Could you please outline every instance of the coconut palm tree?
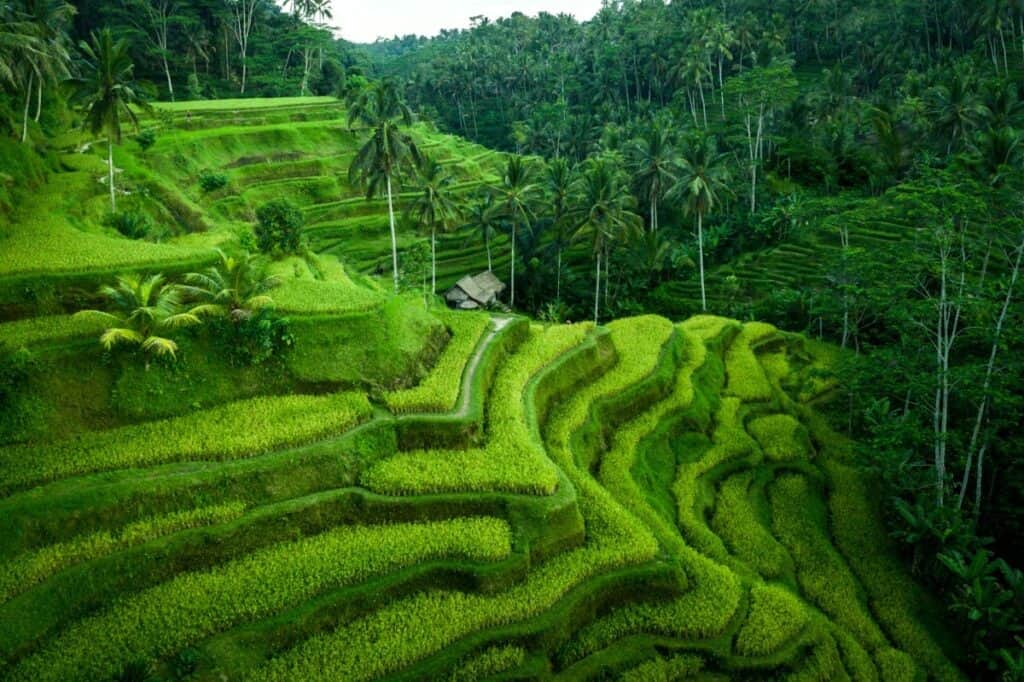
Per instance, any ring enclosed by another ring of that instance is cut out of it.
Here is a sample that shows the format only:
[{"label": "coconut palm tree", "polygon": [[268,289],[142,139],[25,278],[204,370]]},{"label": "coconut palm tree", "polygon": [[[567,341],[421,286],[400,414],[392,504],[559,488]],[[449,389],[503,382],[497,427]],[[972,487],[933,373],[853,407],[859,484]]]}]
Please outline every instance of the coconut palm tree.
[{"label": "coconut palm tree", "polygon": [[200,324],[202,311],[183,307],[183,294],[179,286],[168,283],[163,275],[159,274],[143,277],[137,274],[128,274],[117,277],[115,285],[106,285],[98,292],[108,303],[110,311],[86,310],[78,312],[75,316],[97,319],[109,325],[100,337],[100,342],[107,351],[119,345],[139,346],[145,353],[157,356],[175,356],[179,346],[165,334],[176,329]]},{"label": "coconut palm tree", "polygon": [[703,219],[720,201],[720,197],[728,191],[729,172],[726,161],[726,155],[719,153],[716,140],[713,136],[704,136],[691,141],[686,147],[680,159],[678,176],[668,193],[669,198],[685,202],[685,213],[696,216],[702,310],[707,311],[704,269]]},{"label": "coconut palm tree", "polygon": [[489,271],[493,271],[493,267],[491,247],[491,240],[495,237],[500,220],[495,213],[493,195],[489,193],[485,193],[475,202],[469,208],[466,215],[466,222],[463,227],[470,228],[482,236],[485,246]]},{"label": "coconut palm tree", "polygon": [[279,284],[279,277],[265,277],[258,257],[248,253],[238,259],[228,255],[218,249],[219,261],[201,272],[188,273],[184,278],[185,284],[180,287],[181,292],[196,305],[190,311],[194,314],[210,317],[224,317],[236,322],[248,319],[259,310],[272,307],[274,302],[267,292]]},{"label": "coconut palm tree", "polygon": [[422,226],[430,228],[431,266],[431,292],[436,295],[436,233],[439,228],[443,233],[454,224],[460,213],[460,207],[453,193],[454,180],[442,165],[432,158],[426,158],[420,166],[419,175],[421,190],[410,210],[412,217]]},{"label": "coconut palm tree", "polygon": [[82,42],[80,46],[84,60],[84,77],[74,80],[76,101],[82,104],[86,114],[82,125],[95,135],[106,133],[108,150],[108,182],[112,212],[116,212],[116,201],[114,183],[113,145],[122,141],[122,120],[126,119],[137,127],[138,121],[132,105],[147,106],[133,83],[133,65],[130,55],[128,42],[124,40],[115,41],[110,29],[104,29],[91,34],[91,43]]},{"label": "coconut palm tree", "polygon": [[387,197],[392,250],[394,290],[397,294],[399,281],[397,239],[393,201],[393,181],[400,178],[402,172],[420,164],[420,152],[412,139],[401,127],[411,125],[413,118],[411,111],[402,99],[396,85],[389,81],[383,81],[363,91],[353,104],[349,114],[349,125],[358,122],[370,128],[370,136],[356,154],[349,168],[350,181],[364,184],[366,188],[366,198],[370,199],[384,191]]},{"label": "coconut palm tree", "polygon": [[510,155],[500,184],[491,187],[494,197],[493,215],[508,220],[511,227],[511,257],[510,306],[514,307],[515,297],[516,240],[519,226],[528,228],[534,217],[534,208],[539,196],[540,189],[533,181],[533,174],[522,158],[517,155]]},{"label": "coconut palm tree", "polygon": [[[38,59],[35,82],[36,107],[34,120],[39,121],[42,108],[42,94],[47,81],[58,83],[69,76],[68,67],[70,60],[68,45],[67,26],[76,9],[63,0],[24,0],[24,14],[34,27],[42,52]],[[25,126],[23,126],[23,140],[25,133]],[[27,96],[32,96],[30,91]]]},{"label": "coconut palm tree", "polygon": [[647,200],[650,210],[649,226],[652,232],[656,232],[659,226],[658,219],[658,206],[661,198],[674,180],[678,163],[677,153],[668,129],[656,124],[646,131],[644,136],[632,142],[627,150],[627,159],[636,184],[642,196]]},{"label": "coconut palm tree", "polygon": [[547,165],[544,180],[544,185],[551,208],[550,218],[553,237],[553,245],[556,251],[556,298],[560,299],[560,288],[562,273],[562,258],[564,250],[568,244],[570,223],[569,218],[574,196],[576,179],[574,170],[563,157],[552,161]]},{"label": "coconut palm tree", "polygon": [[21,88],[25,91],[25,104],[22,122],[22,141],[27,140],[27,121],[33,86],[39,75],[41,66],[47,57],[44,43],[38,34],[38,28],[27,15],[12,3],[0,0],[0,84],[6,83],[14,90]]},{"label": "coconut palm tree", "polygon": [[634,211],[636,203],[626,186],[624,176],[620,170],[617,158],[610,156],[598,156],[588,161],[586,169],[579,182],[578,202],[573,212],[577,228],[576,239],[589,239],[595,262],[595,283],[594,316],[595,325],[599,320],[602,257],[606,260],[605,267],[609,268],[607,260],[610,256],[610,245],[614,242],[625,242],[641,228],[642,220]]}]

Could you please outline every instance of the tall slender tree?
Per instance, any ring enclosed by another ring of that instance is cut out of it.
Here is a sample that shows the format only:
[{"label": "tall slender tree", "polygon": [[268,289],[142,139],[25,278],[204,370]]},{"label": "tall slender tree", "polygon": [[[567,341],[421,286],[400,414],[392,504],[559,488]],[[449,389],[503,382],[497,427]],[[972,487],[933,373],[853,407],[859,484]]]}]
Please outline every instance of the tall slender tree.
[{"label": "tall slender tree", "polygon": [[491,188],[495,198],[494,208],[495,214],[509,221],[511,229],[510,306],[515,307],[516,244],[517,233],[520,228],[528,229],[535,215],[534,210],[541,190],[533,180],[533,172],[520,155],[510,155],[501,182]]},{"label": "tall slender tree", "polygon": [[659,225],[659,202],[667,189],[673,182],[677,173],[678,157],[670,132],[663,126],[655,124],[640,138],[632,142],[628,148],[628,163],[639,193],[647,202],[649,209],[649,229],[653,232],[657,232]]},{"label": "tall slender tree", "polygon": [[391,240],[394,289],[398,293],[399,281],[397,238],[393,197],[393,183],[404,171],[413,169],[420,164],[421,157],[418,149],[411,136],[401,128],[412,124],[413,118],[412,112],[402,99],[396,85],[390,81],[382,81],[362,92],[350,109],[349,126],[357,122],[369,127],[370,135],[353,159],[349,168],[349,177],[352,182],[360,182],[366,186],[366,199],[371,199],[383,191],[387,198]]},{"label": "tall slender tree", "polygon": [[493,266],[491,242],[497,233],[497,229],[500,219],[493,208],[494,204],[493,195],[487,191],[479,199],[471,204],[466,215],[466,223],[462,226],[472,230],[481,236],[484,242],[487,257],[488,271],[493,271]]},{"label": "tall slender tree", "polygon": [[563,157],[550,161],[545,170],[544,185],[550,205],[550,216],[553,245],[556,252],[556,298],[561,300],[561,287],[563,264],[563,253],[568,244],[570,236],[570,216],[575,188],[575,171]]},{"label": "tall slender tree", "polygon": [[619,169],[618,159],[610,156],[598,156],[590,160],[579,182],[578,202],[573,211],[577,228],[576,234],[578,239],[589,239],[595,263],[594,323],[599,323],[602,258],[605,260],[605,269],[609,270],[610,247],[614,241],[625,242],[642,226],[642,220],[634,211],[636,204],[634,197],[627,191],[623,174]]},{"label": "tall slender tree", "polygon": [[439,228],[443,233],[454,224],[460,213],[460,207],[453,191],[454,180],[441,164],[432,158],[425,158],[419,169],[420,192],[410,209],[413,218],[422,226],[430,229],[431,271],[431,292],[436,295],[436,235]]},{"label": "tall slender tree", "polygon": [[110,29],[102,29],[99,33],[93,32],[89,44],[83,41],[80,45],[84,63],[83,76],[73,81],[75,88],[75,99],[83,106],[85,113],[83,124],[93,135],[106,134],[108,150],[108,185],[112,212],[116,212],[116,199],[114,183],[115,170],[113,156],[113,146],[120,143],[122,135],[122,121],[126,120],[137,127],[138,121],[133,106],[148,106],[137,90],[133,80],[134,65],[129,54],[129,46],[126,40],[115,40]]},{"label": "tall slender tree", "polygon": [[723,194],[727,192],[730,175],[726,160],[726,155],[719,152],[716,139],[712,136],[702,136],[691,141],[686,146],[680,160],[678,178],[669,191],[669,196],[684,203],[685,213],[696,216],[702,310],[707,310],[704,264],[704,238],[703,225],[704,217],[718,205]]}]

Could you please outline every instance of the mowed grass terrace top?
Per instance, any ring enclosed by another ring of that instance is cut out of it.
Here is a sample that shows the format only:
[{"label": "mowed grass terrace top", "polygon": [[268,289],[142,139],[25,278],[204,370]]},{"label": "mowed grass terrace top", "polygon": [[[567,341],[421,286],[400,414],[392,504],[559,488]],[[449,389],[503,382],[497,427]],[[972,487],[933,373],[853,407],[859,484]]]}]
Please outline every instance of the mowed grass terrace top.
[{"label": "mowed grass terrace top", "polygon": [[152,106],[158,110],[171,112],[202,111],[212,111],[275,108],[315,105],[323,105],[340,102],[337,98],[329,96],[307,96],[305,97],[247,98],[208,100],[196,100],[169,102],[154,102]]}]

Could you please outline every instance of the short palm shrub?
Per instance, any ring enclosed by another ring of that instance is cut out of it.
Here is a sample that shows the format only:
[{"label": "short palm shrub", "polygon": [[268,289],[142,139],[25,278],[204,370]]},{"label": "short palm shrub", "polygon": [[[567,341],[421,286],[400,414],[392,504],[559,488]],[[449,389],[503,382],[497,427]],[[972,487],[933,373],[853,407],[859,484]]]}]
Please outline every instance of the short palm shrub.
[{"label": "short palm shrub", "polygon": [[142,212],[130,210],[109,214],[106,224],[114,229],[123,236],[132,239],[143,239],[148,236],[152,228],[152,224],[148,217]]},{"label": "short palm shrub", "polygon": [[151,129],[144,129],[135,136],[135,141],[144,152],[154,145],[156,141],[156,133]]},{"label": "short palm shrub", "polygon": [[299,253],[302,247],[304,219],[301,211],[286,200],[274,200],[260,206],[256,211],[257,223],[254,229],[259,250],[274,257]]},{"label": "short palm shrub", "polygon": [[169,283],[161,273],[145,277],[135,274],[117,276],[115,285],[107,285],[101,288],[99,294],[108,304],[110,311],[84,310],[75,314],[79,317],[100,320],[108,324],[100,339],[101,344],[108,351],[117,346],[131,346],[139,348],[149,356],[174,358],[179,346],[168,335],[178,329],[201,324],[200,311],[185,308],[181,288]]},{"label": "short palm shrub", "polygon": [[200,172],[199,179],[200,188],[205,192],[209,193],[224,188],[228,183],[228,178],[226,174],[206,169]]}]

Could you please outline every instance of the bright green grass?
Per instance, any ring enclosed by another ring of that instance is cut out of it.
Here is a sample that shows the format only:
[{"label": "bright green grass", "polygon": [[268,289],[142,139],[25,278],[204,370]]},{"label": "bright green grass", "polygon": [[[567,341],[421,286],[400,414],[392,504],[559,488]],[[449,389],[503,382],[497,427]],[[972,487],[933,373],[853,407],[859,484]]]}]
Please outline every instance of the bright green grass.
[{"label": "bright green grass", "polygon": [[91,337],[98,337],[105,327],[104,323],[88,317],[78,317],[70,315],[57,315],[32,318],[0,324],[0,343],[12,348],[32,347],[37,345],[54,344]]},{"label": "bright green grass", "polygon": [[329,589],[352,584],[422,562],[450,557],[476,561],[497,561],[511,552],[511,534],[506,522],[491,518],[468,518],[433,523],[341,527],[316,536],[268,548],[218,568],[198,573],[188,573],[120,602],[104,612],[75,624],[43,651],[20,664],[14,671],[12,680],[50,680],[93,679],[113,675],[138,658],[167,656],[202,638],[239,623],[266,616]]},{"label": "bright green grass", "polygon": [[183,101],[169,102],[154,102],[153,107],[159,110],[174,112],[197,111],[209,111],[236,110],[289,107],[300,105],[327,104],[339,102],[336,98],[325,96],[306,96],[304,97],[246,98]]},{"label": "bright green grass", "polygon": [[491,323],[489,316],[484,313],[446,313],[440,317],[452,332],[453,336],[428,376],[415,387],[386,394],[385,399],[388,406],[396,414],[416,412],[441,412],[455,410],[461,388],[464,373],[470,356],[477,347]]},{"label": "bright green grass", "polygon": [[207,525],[214,525],[227,522],[240,516],[246,508],[244,504],[235,502],[209,507],[202,507],[160,516],[146,518],[129,524],[115,534],[107,531],[101,531],[19,555],[0,565],[0,604],[69,566],[96,558],[182,530]]},{"label": "bright green grass", "polygon": [[364,394],[340,393],[323,396],[288,396],[243,400],[187,416],[124,427],[107,432],[94,432],[69,440],[60,440],[44,445],[25,444],[0,448],[0,490],[10,490],[70,476],[125,468],[142,467],[177,461],[220,460],[254,456],[275,449],[336,435],[369,418],[371,409]]}]

